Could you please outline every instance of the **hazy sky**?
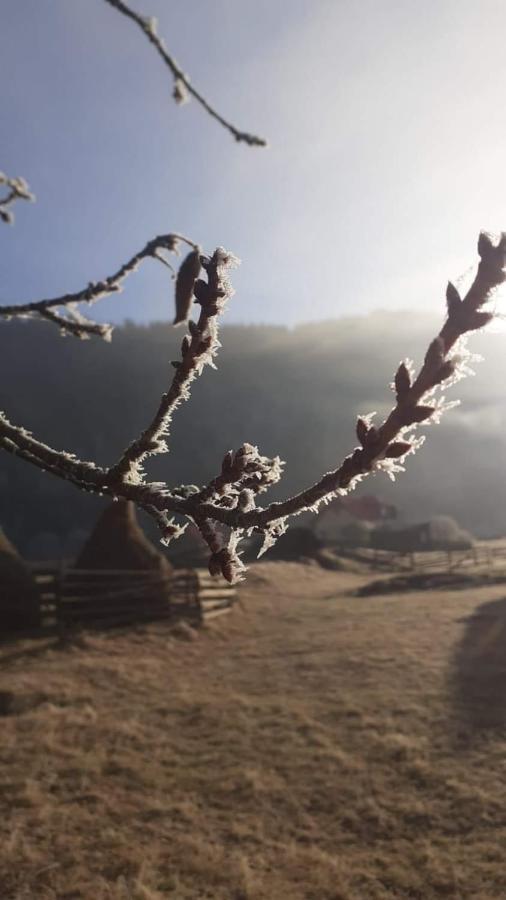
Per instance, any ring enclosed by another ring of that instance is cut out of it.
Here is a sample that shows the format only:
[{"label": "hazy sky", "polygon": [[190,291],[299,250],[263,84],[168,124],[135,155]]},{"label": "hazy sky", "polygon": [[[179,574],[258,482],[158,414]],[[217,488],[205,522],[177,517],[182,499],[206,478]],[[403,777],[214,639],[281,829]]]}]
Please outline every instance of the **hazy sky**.
[{"label": "hazy sky", "polygon": [[[228,314],[229,321],[293,322],[366,312],[377,307],[438,308],[447,277],[461,274],[475,259],[475,239],[480,228],[506,229],[505,157],[506,5],[502,0],[396,0],[130,0],[135,10],[158,17],[159,32],[191,79],[235,125],[269,137],[269,151],[238,145],[194,103],[178,109],[172,101],[169,74],[138,28],[101,0],[0,0],[1,133],[0,170],[25,176],[37,195],[37,205],[18,204],[14,228],[2,227],[0,250],[0,302],[19,301],[75,290],[106,275],[157,233],[176,230],[188,233],[209,249],[221,243],[243,259],[233,281],[238,291]],[[123,294],[94,307],[98,319],[165,319],[171,314],[167,278],[161,266],[149,262]]]}]

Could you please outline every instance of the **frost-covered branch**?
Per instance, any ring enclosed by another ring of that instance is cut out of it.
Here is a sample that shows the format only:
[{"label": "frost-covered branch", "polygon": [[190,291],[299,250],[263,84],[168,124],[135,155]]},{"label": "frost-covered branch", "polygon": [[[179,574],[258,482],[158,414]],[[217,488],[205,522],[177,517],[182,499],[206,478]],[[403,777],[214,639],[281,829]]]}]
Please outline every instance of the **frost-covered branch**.
[{"label": "frost-covered branch", "polygon": [[[0,447],[90,492],[133,500],[156,520],[166,544],[185,529],[170,517],[173,513],[195,522],[210,550],[209,570],[231,581],[241,579],[244,569],[238,548],[242,538],[255,532],[264,535],[263,553],[286,530],[288,518],[308,510],[316,512],[321,503],[348,492],[367,474],[384,470],[392,477],[402,469],[402,462],[423,442],[415,433],[418,426],[436,420],[449,405],[436,392],[463,377],[466,359],[464,341],[467,334],[486,325],[494,315],[486,306],[496,288],[505,280],[506,234],[495,245],[486,234],[480,235],[478,246],[480,260],[475,279],[463,299],[451,282],[446,289],[447,318],[438,336],[430,343],[417,376],[410,362],[401,362],[394,376],[395,405],[382,424],[375,426],[370,415],[357,419],[358,445],[338,467],[295,496],[263,508],[257,504],[258,497],[281,479],[283,465],[279,458],[270,459],[261,455],[255,446],[245,443],[236,452],[226,452],[219,474],[205,486],[188,485],[170,488],[165,484],[146,481],[141,467],[147,456],[166,450],[166,437],[172,414],[189,395],[191,383],[207,363],[212,364],[219,346],[216,321],[232,292],[226,272],[237,260],[220,247],[210,258],[195,247],[182,263],[176,284],[176,322],[187,319],[194,301],[202,305],[198,322],[189,321],[189,333],[183,337],[180,360],[173,362],[176,371],[171,384],[150,424],[109,470],[48,447],[0,415]],[[208,280],[199,278],[202,268]]]},{"label": "frost-covered branch", "polygon": [[[190,239],[180,234],[170,233],[153,238],[113,274],[98,282],[91,282],[84,288],[74,293],[68,293],[56,297],[19,304],[0,305],[0,317],[6,318],[17,317],[34,317],[50,321],[58,325],[63,333],[85,339],[92,335],[100,336],[106,340],[110,340],[113,326],[94,322],[83,316],[77,308],[78,304],[83,303],[90,305],[105,297],[121,291],[123,282],[127,277],[134,272],[145,259],[150,258],[160,261],[175,274],[172,265],[162,256],[162,251],[178,254],[181,241],[194,249],[198,246]],[[65,310],[65,314],[60,313],[61,308]]]},{"label": "frost-covered branch", "polygon": [[34,201],[35,197],[24,178],[20,177],[10,178],[0,171],[0,220],[6,224],[12,224],[14,217],[11,208],[14,203],[18,200]]},{"label": "frost-covered branch", "polygon": [[[111,478],[138,483],[142,478],[141,466],[147,456],[167,451],[165,440],[173,414],[181,403],[189,398],[191,383],[202,371],[206,364],[213,365],[213,359],[219,348],[217,318],[224,310],[232,291],[226,275],[227,271],[238,262],[233,256],[219,247],[210,258],[203,256],[198,249],[193,250],[186,258],[181,266],[176,284],[176,324],[186,320],[193,301],[201,305],[201,310],[198,321],[189,320],[189,333],[183,337],[181,347],[181,361],[172,362],[175,372],[170,388],[162,397],[155,416],[139,437],[129,445],[118,462],[110,471]],[[207,273],[207,281],[199,278],[202,267]]]},{"label": "frost-covered branch", "polygon": [[200,104],[205,111],[231,134],[237,142],[245,143],[250,146],[267,146],[267,141],[253,134],[239,130],[234,125],[224,118],[192,84],[188,76],[183,71],[172,55],[168,51],[163,40],[158,36],[156,19],[138,14],[122,0],[105,0],[112,6],[137,24],[157,51],[172,75],[173,81],[173,98],[179,104],[184,104],[188,100],[190,95]]},{"label": "frost-covered branch", "polygon": [[12,425],[0,410],[0,446],[7,451],[32,463],[45,471],[49,471],[63,479],[68,480],[85,490],[100,492],[107,472],[93,463],[79,460],[72,454],[62,451],[57,451],[33,437],[29,431],[22,427]]},{"label": "frost-covered branch", "polygon": [[[449,281],[446,294],[447,317],[439,334],[429,346],[419,373],[415,378],[410,361],[400,363],[392,386],[396,396],[396,404],[381,426],[372,425],[372,415],[357,419],[357,434],[359,444],[338,468],[328,473],[311,487],[285,501],[273,503],[263,510],[236,515],[230,514],[220,517],[221,521],[233,527],[262,529],[307,509],[316,511],[321,503],[353,488],[361,478],[373,471],[383,469],[392,476],[402,469],[402,462],[407,455],[415,451],[422,441],[413,435],[418,425],[438,420],[445,409],[454,404],[445,404],[444,397],[436,397],[437,388],[448,387],[465,374],[466,355],[464,340],[467,333],[482,328],[492,320],[494,314],[484,306],[491,298],[495,289],[505,281],[506,233],[502,234],[496,246],[487,234],[481,233],[478,244],[480,260],[475,278],[465,297],[461,298],[455,286]],[[456,353],[449,355],[454,347]]]}]

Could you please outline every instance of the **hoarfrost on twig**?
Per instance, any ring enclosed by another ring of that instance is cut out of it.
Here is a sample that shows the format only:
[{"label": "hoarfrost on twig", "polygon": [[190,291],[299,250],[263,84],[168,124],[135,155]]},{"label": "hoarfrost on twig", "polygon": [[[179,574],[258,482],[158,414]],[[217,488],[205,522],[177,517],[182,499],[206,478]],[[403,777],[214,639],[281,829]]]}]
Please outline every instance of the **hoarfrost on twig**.
[{"label": "hoarfrost on twig", "polygon": [[[182,526],[172,518],[174,514],[196,524],[210,551],[209,571],[230,581],[241,580],[245,571],[239,548],[243,536],[255,532],[263,535],[263,554],[286,529],[289,518],[308,510],[316,512],[321,504],[350,491],[368,474],[384,470],[391,478],[404,469],[405,459],[420,447],[423,438],[417,434],[418,427],[438,421],[443,412],[455,405],[436,393],[462,375],[463,337],[489,322],[491,315],[484,307],[497,286],[505,280],[506,233],[494,244],[487,235],[481,235],[478,246],[480,260],[474,281],[464,297],[448,302],[448,314],[442,329],[429,346],[418,374],[405,361],[399,365],[393,383],[397,401],[383,423],[373,425],[373,414],[362,416],[357,421],[357,436],[360,444],[335,468],[305,490],[285,500],[260,508],[255,498],[280,480],[284,466],[279,457],[267,458],[250,442],[224,454],[219,474],[205,486],[190,485],[175,487],[147,481],[142,466],[148,456],[166,451],[168,431],[173,413],[189,397],[191,385],[206,365],[212,365],[219,346],[217,321],[233,294],[227,272],[239,261],[221,247],[208,257],[199,250],[199,263],[207,278],[199,279],[193,271],[191,304],[201,305],[199,319],[188,321],[188,333],[183,336],[180,360],[175,361],[172,381],[149,424],[108,470],[43,444],[22,427],[13,425],[0,413],[0,447],[57,476],[68,480],[85,491],[133,500],[156,520],[165,542],[182,534]],[[112,277],[113,283],[121,279],[147,255],[154,255],[144,249]],[[59,300],[46,307],[21,307],[21,315],[32,311],[52,313]],[[84,326],[72,305],[68,312],[78,328]],[[163,240],[169,250],[167,235]]]}]

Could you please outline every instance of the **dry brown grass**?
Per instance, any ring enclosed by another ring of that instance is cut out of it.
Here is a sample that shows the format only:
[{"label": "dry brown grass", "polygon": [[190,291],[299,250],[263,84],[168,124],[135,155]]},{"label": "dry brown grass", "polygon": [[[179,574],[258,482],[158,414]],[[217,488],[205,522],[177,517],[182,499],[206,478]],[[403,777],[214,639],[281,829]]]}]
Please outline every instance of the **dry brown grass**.
[{"label": "dry brown grass", "polygon": [[504,587],[359,599],[349,593],[364,578],[295,564],[268,563],[256,566],[242,591],[245,606],[193,641],[172,638],[165,624],[113,636],[87,636],[84,644],[64,651],[27,642],[2,648],[1,690],[15,692],[19,710],[1,719],[0,897],[4,900],[161,900],[345,900],[448,897],[489,899],[506,897],[504,850],[506,843],[506,604]]}]

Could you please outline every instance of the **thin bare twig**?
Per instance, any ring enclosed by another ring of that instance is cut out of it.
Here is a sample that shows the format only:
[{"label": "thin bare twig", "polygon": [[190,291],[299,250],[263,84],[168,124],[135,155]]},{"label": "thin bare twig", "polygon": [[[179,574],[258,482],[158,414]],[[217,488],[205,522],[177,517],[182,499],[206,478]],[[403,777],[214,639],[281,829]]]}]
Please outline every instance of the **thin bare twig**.
[{"label": "thin bare twig", "polygon": [[191,384],[206,363],[212,363],[218,348],[216,319],[232,292],[225,273],[235,259],[220,248],[209,259],[199,253],[199,259],[207,275],[207,282],[195,276],[188,287],[202,307],[198,323],[190,323],[190,332],[182,339],[182,361],[175,363],[176,373],[150,424],[110,469],[103,469],[43,444],[0,414],[0,447],[88,491],[133,500],[155,519],[166,542],[180,534],[183,529],[168,516],[175,513],[195,522],[211,551],[209,570],[231,581],[241,578],[244,568],[237,548],[243,535],[258,532],[264,535],[264,549],[269,547],[286,528],[288,518],[307,510],[317,511],[320,504],[349,491],[367,474],[384,469],[392,478],[400,470],[405,457],[416,450],[422,441],[414,436],[417,425],[436,420],[446,407],[442,398],[436,400],[436,391],[461,377],[465,360],[462,340],[468,332],[479,329],[490,321],[494,314],[483,308],[496,288],[505,280],[506,233],[495,246],[487,235],[481,234],[478,245],[480,260],[475,279],[465,297],[461,298],[451,282],[447,289],[447,318],[438,336],[430,343],[418,375],[414,377],[410,364],[402,362],[397,369],[393,383],[396,399],[393,409],[379,427],[372,425],[370,416],[357,420],[357,436],[360,444],[339,466],[299,494],[263,508],[256,505],[257,497],[282,477],[281,460],[262,457],[256,447],[246,443],[235,452],[226,453],[218,476],[201,489],[193,485],[169,489],[167,485],[143,481],[142,463],[147,456],[167,449],[164,440],[172,414],[180,403],[188,397]]},{"label": "thin bare twig", "polygon": [[[180,234],[172,233],[154,237],[140,251],[135,254],[113,274],[98,282],[91,282],[83,289],[74,293],[69,293],[56,297],[19,304],[13,304],[0,306],[0,317],[8,318],[15,317],[38,317],[53,322],[58,325],[63,332],[82,338],[97,335],[110,341],[112,325],[95,323],[86,318],[75,309],[78,303],[86,303],[90,305],[107,296],[121,291],[122,284],[126,277],[133,273],[145,259],[152,258],[168,265],[167,261],[160,255],[160,251],[178,252],[179,243],[183,242],[193,248],[197,246],[192,240]],[[59,308],[65,308],[68,315],[64,316],[55,311]]]},{"label": "thin bare twig", "polygon": [[163,40],[156,34],[156,20],[152,18],[143,16],[135,12],[122,0],[106,0],[109,4],[138,25],[155,48],[173,76],[174,82],[173,96],[177,103],[184,103],[188,98],[189,93],[204,108],[206,112],[220,124],[239,142],[245,143],[250,146],[258,146],[263,147],[267,146],[267,141],[253,134],[239,130],[221,115],[193,85],[174,58],[168,51]]}]

